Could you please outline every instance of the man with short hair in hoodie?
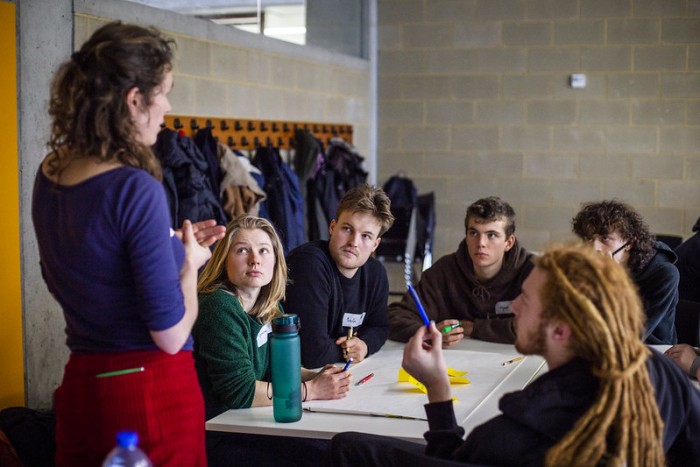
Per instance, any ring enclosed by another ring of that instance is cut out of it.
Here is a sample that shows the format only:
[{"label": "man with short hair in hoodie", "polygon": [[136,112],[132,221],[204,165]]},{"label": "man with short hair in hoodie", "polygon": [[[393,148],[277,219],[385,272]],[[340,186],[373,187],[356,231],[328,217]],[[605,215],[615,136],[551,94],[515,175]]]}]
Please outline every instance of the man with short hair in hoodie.
[{"label": "man with short hair in hoodie", "polygon": [[616,200],[584,203],[580,211],[572,220],[573,232],[584,241],[590,242],[597,251],[610,256],[628,269],[641,297],[646,315],[645,331],[643,338],[647,344],[675,344],[677,340],[675,325],[675,311],[679,296],[678,288],[680,279],[679,272],[674,264],[677,260],[677,256],[666,244],[655,240],[642,216],[630,206]]},{"label": "man with short hair in hoodie", "polygon": [[[430,268],[424,272],[416,288],[428,316],[443,333],[442,347],[450,347],[465,337],[501,343],[514,343],[513,316],[509,307],[511,300],[518,296],[522,283],[533,268],[532,255],[519,245],[515,236],[515,212],[508,203],[497,197],[492,196],[476,201],[468,207],[465,219],[465,239],[461,241],[456,252],[442,257]],[[412,337],[423,322],[410,295],[405,293],[402,300],[389,305],[390,339],[405,342]]]}]

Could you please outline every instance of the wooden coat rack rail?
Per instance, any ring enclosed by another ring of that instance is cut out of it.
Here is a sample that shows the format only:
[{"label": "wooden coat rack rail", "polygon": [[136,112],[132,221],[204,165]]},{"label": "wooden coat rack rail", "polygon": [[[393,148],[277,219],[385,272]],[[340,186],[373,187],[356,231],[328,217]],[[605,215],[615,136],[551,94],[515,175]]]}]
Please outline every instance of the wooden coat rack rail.
[{"label": "wooden coat rack rail", "polygon": [[239,149],[248,150],[269,145],[282,149],[291,149],[294,145],[294,133],[296,129],[304,129],[309,131],[324,144],[328,144],[332,137],[338,137],[352,145],[353,129],[352,125],[332,123],[279,121],[275,120],[258,120],[234,118],[205,117],[178,115],[166,115],[164,126],[170,129],[184,132],[187,136],[194,137],[199,129],[211,127],[213,136],[232,149]]}]

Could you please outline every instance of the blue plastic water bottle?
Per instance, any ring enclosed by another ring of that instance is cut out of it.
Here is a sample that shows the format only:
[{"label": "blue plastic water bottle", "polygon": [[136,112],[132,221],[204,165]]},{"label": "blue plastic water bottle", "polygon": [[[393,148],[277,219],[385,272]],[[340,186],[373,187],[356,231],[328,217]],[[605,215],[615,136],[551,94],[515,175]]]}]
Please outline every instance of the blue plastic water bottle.
[{"label": "blue plastic water bottle", "polygon": [[294,422],[300,420],[302,412],[301,377],[300,373],[301,363],[300,354],[299,321],[297,315],[291,314],[286,314],[272,320],[272,332],[270,336],[271,370],[271,376],[273,388],[273,411],[274,419],[278,422]]},{"label": "blue plastic water bottle", "polygon": [[102,467],[154,467],[145,452],[138,448],[138,436],[136,432],[132,431],[120,431],[117,435],[117,446],[111,450],[103,462]]}]

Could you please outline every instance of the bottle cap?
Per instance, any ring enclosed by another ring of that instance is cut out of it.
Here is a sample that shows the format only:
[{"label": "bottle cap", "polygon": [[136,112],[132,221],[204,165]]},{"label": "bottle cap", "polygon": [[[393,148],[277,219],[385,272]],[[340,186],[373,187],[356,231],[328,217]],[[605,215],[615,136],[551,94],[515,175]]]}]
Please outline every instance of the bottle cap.
[{"label": "bottle cap", "polygon": [[285,314],[272,320],[272,333],[297,333],[300,327],[298,315],[294,314]]},{"label": "bottle cap", "polygon": [[121,431],[117,433],[117,443],[120,447],[129,448],[134,447],[138,445],[138,434],[133,431]]}]

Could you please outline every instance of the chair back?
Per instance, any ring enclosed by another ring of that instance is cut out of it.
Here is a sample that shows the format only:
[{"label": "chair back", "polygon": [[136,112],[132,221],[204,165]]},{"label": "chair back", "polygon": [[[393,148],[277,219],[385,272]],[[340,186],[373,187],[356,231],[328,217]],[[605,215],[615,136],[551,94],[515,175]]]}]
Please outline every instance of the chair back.
[{"label": "chair back", "polygon": [[683,237],[676,235],[656,234],[654,236],[656,240],[664,243],[668,246],[673,250],[683,242]]}]

